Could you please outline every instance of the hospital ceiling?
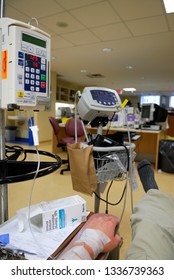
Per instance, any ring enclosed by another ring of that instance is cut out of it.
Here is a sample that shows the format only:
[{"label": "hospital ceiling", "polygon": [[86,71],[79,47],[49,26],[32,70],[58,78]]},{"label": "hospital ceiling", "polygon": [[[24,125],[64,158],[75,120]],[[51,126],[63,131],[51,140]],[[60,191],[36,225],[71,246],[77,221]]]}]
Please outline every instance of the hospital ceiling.
[{"label": "hospital ceiling", "polygon": [[[51,57],[51,69],[57,73],[59,79],[80,85],[91,86],[93,85],[112,88],[121,90],[126,87],[136,88],[138,94],[147,93],[174,93],[174,13],[166,14],[162,0],[6,0],[4,16],[9,17],[26,22],[30,22],[34,25],[38,22],[38,27],[44,30],[51,35]],[[37,21],[30,20],[35,17]]]}]

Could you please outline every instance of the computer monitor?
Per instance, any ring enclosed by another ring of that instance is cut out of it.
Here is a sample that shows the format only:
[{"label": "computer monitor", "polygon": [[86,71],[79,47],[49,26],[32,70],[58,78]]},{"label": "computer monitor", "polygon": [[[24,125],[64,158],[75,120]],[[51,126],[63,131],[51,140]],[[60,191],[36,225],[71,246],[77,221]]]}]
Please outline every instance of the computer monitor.
[{"label": "computer monitor", "polygon": [[164,122],[166,121],[167,115],[168,113],[166,109],[154,103],[151,103],[147,104],[142,104],[141,111],[141,118],[144,123],[154,124]]}]

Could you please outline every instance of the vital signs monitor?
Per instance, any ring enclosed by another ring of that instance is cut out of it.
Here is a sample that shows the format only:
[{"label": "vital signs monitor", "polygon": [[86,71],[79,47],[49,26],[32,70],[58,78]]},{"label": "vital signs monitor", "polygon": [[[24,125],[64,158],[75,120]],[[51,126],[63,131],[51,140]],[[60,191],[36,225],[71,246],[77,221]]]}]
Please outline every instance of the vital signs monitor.
[{"label": "vital signs monitor", "polygon": [[111,118],[121,104],[121,102],[120,98],[118,94],[115,90],[107,88],[101,87],[85,87],[80,98],[78,105],[78,111],[81,118],[86,121],[90,122],[94,120],[95,118],[100,117],[106,117]]},{"label": "vital signs monitor", "polygon": [[0,32],[2,44],[2,86],[0,96],[0,108],[7,109],[15,109],[23,107],[35,107],[42,108],[50,102],[50,36],[46,33],[38,28],[26,23],[21,22],[16,20],[4,17],[0,19]]}]

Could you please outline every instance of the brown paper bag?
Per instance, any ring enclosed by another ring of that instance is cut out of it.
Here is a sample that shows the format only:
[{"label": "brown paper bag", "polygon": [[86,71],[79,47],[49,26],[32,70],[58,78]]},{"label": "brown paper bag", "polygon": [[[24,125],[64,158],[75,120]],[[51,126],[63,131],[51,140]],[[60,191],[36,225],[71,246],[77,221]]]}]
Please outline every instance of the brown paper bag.
[{"label": "brown paper bag", "polygon": [[73,188],[76,191],[91,195],[96,190],[97,186],[96,170],[95,168],[93,156],[93,147],[92,145],[86,146],[82,148],[82,147],[81,143],[75,143],[73,144],[69,144],[67,145],[67,149],[68,153],[70,166],[71,176]]}]

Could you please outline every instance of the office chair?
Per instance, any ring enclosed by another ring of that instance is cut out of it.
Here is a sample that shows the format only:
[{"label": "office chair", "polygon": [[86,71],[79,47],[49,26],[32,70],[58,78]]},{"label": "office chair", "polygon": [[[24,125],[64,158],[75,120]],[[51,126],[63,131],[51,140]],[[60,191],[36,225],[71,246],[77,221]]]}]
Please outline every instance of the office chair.
[{"label": "office chair", "polygon": [[60,139],[59,136],[59,124],[58,122],[54,117],[50,116],[48,118],[52,127],[57,140],[57,147],[61,147],[64,152],[66,149],[66,141],[70,141],[68,142],[72,143],[70,142],[74,143],[74,137],[67,137]]},{"label": "office chair", "polygon": [[[65,130],[67,137],[62,139],[63,143],[67,144],[66,145],[75,143],[76,142],[80,142],[84,141],[84,137],[85,133],[84,132],[84,128],[82,123],[80,119],[79,119],[72,118],[68,120],[65,125]],[[62,174],[66,171],[70,171],[69,160],[68,161],[68,167],[66,169],[62,169],[60,172],[60,174]],[[77,136],[77,140],[76,138]]]},{"label": "office chair", "polygon": [[[58,122],[54,117],[50,116],[48,118],[50,123],[52,127],[57,140],[57,147],[61,147],[64,152],[66,149],[66,145],[67,145],[63,138],[61,140],[58,135],[59,135],[59,124]],[[62,160],[62,164],[69,164],[69,163],[68,159],[60,159]],[[71,140],[73,143],[73,139],[71,136]],[[69,140],[70,142],[70,139]]]}]

